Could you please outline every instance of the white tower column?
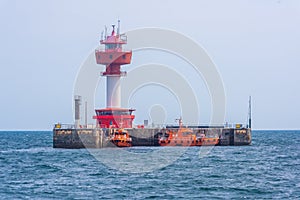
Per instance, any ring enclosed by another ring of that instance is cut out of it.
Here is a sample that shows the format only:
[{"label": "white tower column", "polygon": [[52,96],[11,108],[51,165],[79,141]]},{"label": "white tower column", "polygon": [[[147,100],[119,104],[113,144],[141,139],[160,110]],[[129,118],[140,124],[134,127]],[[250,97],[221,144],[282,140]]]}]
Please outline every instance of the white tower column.
[{"label": "white tower column", "polygon": [[107,92],[106,103],[108,108],[120,108],[121,106],[121,93],[120,76],[118,75],[114,76],[107,76]]}]

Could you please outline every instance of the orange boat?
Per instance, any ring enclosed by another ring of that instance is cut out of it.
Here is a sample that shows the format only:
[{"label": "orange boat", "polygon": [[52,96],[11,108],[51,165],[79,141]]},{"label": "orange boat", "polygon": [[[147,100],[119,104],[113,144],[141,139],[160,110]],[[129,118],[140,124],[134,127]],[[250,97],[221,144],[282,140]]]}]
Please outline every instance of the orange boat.
[{"label": "orange boat", "polygon": [[213,146],[218,144],[219,142],[219,138],[217,137],[206,137],[206,135],[201,133],[198,137],[191,129],[187,128],[184,128],[182,124],[182,119],[178,119],[179,121],[179,129],[175,130],[174,129],[168,130],[166,132],[159,140],[158,142],[160,146]]},{"label": "orange boat", "polygon": [[181,118],[179,119],[175,119],[179,121],[179,129],[177,130],[171,129],[166,131],[166,132],[159,140],[159,145],[162,146],[196,146],[196,142],[197,138],[196,139],[196,134],[194,134],[192,130],[188,128],[184,128],[182,123],[182,119]]},{"label": "orange boat", "polygon": [[191,129],[185,128],[179,128],[178,131],[171,130],[167,130],[167,131],[164,136],[162,136],[159,140],[160,147],[161,146],[196,146],[196,136]]},{"label": "orange boat", "polygon": [[120,129],[116,130],[113,134],[112,139],[111,137],[110,142],[114,144],[115,146],[120,147],[131,147],[132,145],[132,139],[126,130],[122,129]]}]

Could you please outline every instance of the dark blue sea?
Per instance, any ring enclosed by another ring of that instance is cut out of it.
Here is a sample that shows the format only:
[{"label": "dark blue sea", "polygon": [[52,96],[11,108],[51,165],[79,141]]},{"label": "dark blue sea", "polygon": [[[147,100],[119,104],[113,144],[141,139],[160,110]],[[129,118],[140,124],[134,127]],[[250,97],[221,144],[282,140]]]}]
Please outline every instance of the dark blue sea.
[{"label": "dark blue sea", "polygon": [[[4,131],[0,133],[0,199],[197,199],[201,198],[206,199],[300,199],[300,131],[253,131],[253,141],[251,146],[218,146],[208,150],[200,147],[194,147],[183,149],[172,147],[164,147],[165,152],[157,147],[137,147],[126,149],[87,150],[83,149],[52,149],[52,132]],[[177,153],[176,158],[172,155]]]}]

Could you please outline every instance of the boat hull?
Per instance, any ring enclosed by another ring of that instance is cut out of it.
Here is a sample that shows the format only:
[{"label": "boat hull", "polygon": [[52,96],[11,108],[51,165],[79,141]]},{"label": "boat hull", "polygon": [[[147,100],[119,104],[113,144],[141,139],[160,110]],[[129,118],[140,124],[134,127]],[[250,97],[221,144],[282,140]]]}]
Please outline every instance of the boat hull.
[{"label": "boat hull", "polygon": [[132,145],[133,144],[129,141],[122,141],[118,140],[116,141],[111,141],[111,144],[112,142],[115,146],[120,147],[131,147]]}]

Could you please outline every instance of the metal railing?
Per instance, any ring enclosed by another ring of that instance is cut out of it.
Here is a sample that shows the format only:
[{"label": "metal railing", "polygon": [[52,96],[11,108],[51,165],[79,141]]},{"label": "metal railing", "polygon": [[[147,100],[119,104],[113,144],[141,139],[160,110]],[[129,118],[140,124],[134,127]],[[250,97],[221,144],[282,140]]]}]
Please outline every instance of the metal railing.
[{"label": "metal railing", "polygon": [[54,129],[76,129],[74,128],[79,129],[91,129],[98,128],[98,126],[94,124],[80,125],[78,126],[80,127],[77,127],[73,124],[62,124],[58,123],[54,125]]},{"label": "metal railing", "polygon": [[[247,128],[249,127],[245,124],[237,123],[229,123],[231,124],[226,123],[224,124],[183,124],[183,128],[228,128],[236,128],[238,129]],[[62,124],[58,123],[54,125],[54,129],[91,129],[100,128],[99,126],[94,124],[80,125],[77,127],[73,124]],[[143,125],[133,125],[132,129],[133,128],[137,129],[146,128],[156,128],[160,129],[167,128],[179,128],[179,125],[177,124],[153,124],[145,125],[141,124]]]},{"label": "metal railing", "polygon": [[[182,127],[185,128],[248,128],[248,126],[247,124],[237,123],[226,123],[222,124],[183,124]],[[177,124],[152,124],[146,125],[140,124],[142,125],[134,125],[133,128],[142,128],[140,127],[147,128],[177,128],[180,126]]]},{"label": "metal railing", "polygon": [[132,50],[130,49],[125,48],[121,47],[123,48],[108,49],[101,47],[99,47],[95,49],[95,52],[132,52]]},{"label": "metal railing", "polygon": [[75,125],[73,124],[64,124],[58,123],[54,125],[54,129],[75,129]]}]

